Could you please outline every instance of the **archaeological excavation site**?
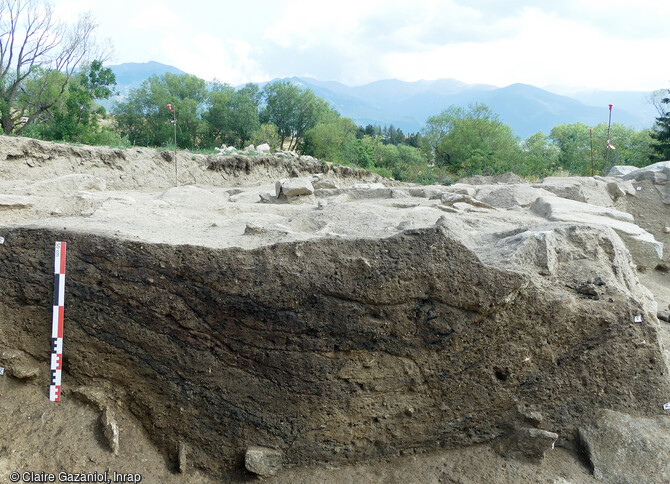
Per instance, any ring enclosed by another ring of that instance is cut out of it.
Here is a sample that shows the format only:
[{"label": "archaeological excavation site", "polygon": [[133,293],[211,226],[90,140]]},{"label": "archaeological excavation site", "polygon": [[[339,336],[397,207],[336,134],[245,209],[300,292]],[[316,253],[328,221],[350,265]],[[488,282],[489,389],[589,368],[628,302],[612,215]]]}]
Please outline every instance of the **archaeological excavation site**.
[{"label": "archaeological excavation site", "polygon": [[[510,483],[670,483],[670,161],[639,168],[617,166],[608,177],[554,177],[530,182],[513,174],[469,178],[450,185],[415,185],[386,179],[359,168],[336,165],[293,153],[204,155],[142,148],[119,149],[67,145],[0,136],[0,378],[0,482],[44,482],[41,476],[71,475],[85,482],[213,483],[226,482],[310,483]],[[66,244],[60,400],[50,401],[55,243]]]}]

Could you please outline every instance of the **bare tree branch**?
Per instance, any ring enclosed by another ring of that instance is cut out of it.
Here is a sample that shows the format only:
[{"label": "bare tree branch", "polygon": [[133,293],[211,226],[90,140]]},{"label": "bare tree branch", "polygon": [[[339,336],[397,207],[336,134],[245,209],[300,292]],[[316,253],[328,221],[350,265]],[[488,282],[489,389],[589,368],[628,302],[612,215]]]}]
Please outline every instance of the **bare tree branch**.
[{"label": "bare tree branch", "polygon": [[[97,47],[93,35],[97,25],[90,13],[83,14],[75,25],[71,26],[55,21],[52,5],[46,0],[0,0],[0,123],[5,134],[19,132],[54,105],[65,91],[76,69],[94,54],[100,60],[109,58],[112,49]],[[61,72],[57,96],[47,95],[48,83],[55,81],[50,72]],[[26,83],[31,83],[30,94],[25,89]]]},{"label": "bare tree branch", "polygon": [[670,95],[670,90],[666,89],[660,89],[653,92],[649,95],[648,102],[654,106],[658,113],[660,117],[667,116],[669,107],[666,105],[668,104],[666,100]]}]

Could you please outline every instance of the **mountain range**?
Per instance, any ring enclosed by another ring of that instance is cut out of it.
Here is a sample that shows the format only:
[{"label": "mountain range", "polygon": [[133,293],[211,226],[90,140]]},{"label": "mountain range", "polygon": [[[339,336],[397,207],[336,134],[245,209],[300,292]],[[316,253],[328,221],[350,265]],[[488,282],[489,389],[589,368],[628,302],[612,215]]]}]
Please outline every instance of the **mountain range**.
[{"label": "mountain range", "polygon": [[[652,127],[657,113],[648,101],[649,92],[631,91],[568,90],[560,88],[551,88],[555,92],[525,84],[514,84],[504,87],[482,84],[467,84],[453,79],[407,82],[394,79],[382,80],[359,86],[348,86],[335,81],[324,81],[303,77],[291,77],[277,80],[286,80],[302,87],[308,88],[327,101],[343,116],[350,118],[359,125],[375,124],[384,126],[392,124],[407,134],[421,130],[429,116],[435,115],[452,105],[465,106],[474,102],[484,103],[499,115],[502,121],[511,126],[516,134],[523,139],[539,131],[548,134],[557,124],[581,122],[589,126],[608,121],[608,104],[615,104],[612,120],[639,129]],[[141,63],[128,63],[110,66],[117,78],[117,89],[122,99],[131,89],[138,87],[145,78],[169,72],[179,74],[185,73],[175,67],[155,62]],[[559,94],[560,90],[570,95]],[[260,88],[267,83],[259,83]]]}]

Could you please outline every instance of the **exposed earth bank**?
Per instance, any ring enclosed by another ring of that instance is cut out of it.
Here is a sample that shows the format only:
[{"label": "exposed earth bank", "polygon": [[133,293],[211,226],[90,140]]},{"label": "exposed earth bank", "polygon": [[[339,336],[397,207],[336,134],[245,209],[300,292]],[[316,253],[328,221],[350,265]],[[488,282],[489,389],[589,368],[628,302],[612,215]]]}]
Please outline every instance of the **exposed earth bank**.
[{"label": "exposed earth bank", "polygon": [[[3,136],[0,141],[0,336],[2,406],[14,417],[2,423],[4,435],[14,435],[0,447],[0,474],[20,469],[79,472],[126,468],[143,473],[146,482],[215,482],[275,474],[275,482],[575,482],[639,482],[667,471],[667,460],[651,459],[639,470],[625,468],[625,459],[607,457],[612,421],[619,422],[649,445],[668,434],[648,435],[646,418],[666,419],[663,406],[670,398],[666,344],[668,300],[669,185],[670,163],[654,165],[622,177],[547,179],[532,185],[514,177],[469,180],[448,187],[403,185],[354,168],[340,167],[288,153],[269,156],[207,156],[178,152],[177,177],[170,152],[74,147]],[[54,241],[68,242],[63,402],[48,401]]]}]

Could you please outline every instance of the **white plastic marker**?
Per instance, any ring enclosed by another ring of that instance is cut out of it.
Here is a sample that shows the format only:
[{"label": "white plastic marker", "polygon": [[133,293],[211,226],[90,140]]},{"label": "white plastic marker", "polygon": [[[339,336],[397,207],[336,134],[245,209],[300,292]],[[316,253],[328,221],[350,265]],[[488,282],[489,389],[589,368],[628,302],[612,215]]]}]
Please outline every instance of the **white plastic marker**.
[{"label": "white plastic marker", "polygon": [[52,341],[51,356],[51,368],[50,401],[60,401],[61,393],[62,360],[63,344],[63,326],[64,306],[65,276],[66,242],[55,242],[55,248],[54,271],[54,294],[51,341]]},{"label": "white plastic marker", "polygon": [[670,402],[663,404],[664,411],[665,410],[670,410]]}]

